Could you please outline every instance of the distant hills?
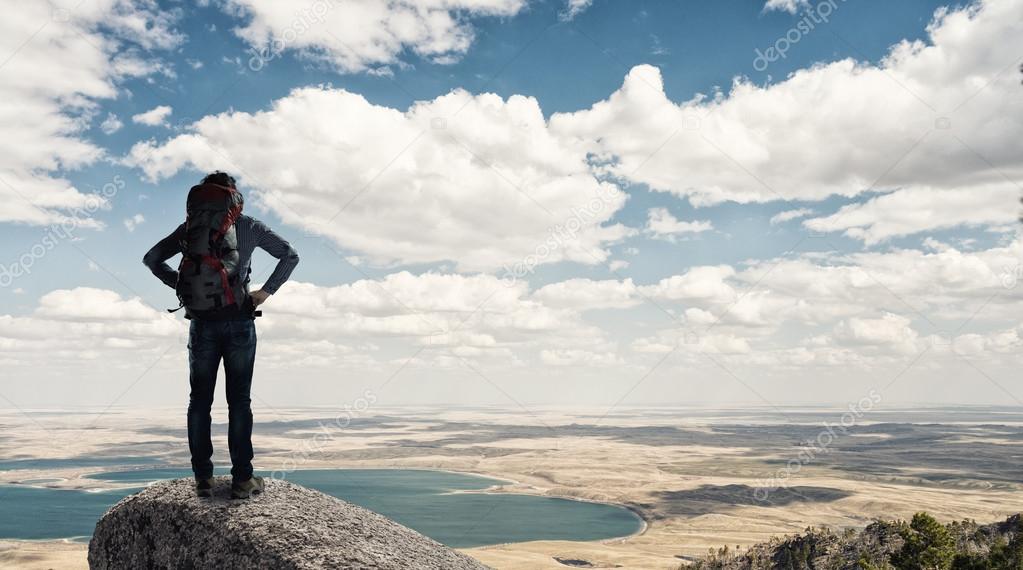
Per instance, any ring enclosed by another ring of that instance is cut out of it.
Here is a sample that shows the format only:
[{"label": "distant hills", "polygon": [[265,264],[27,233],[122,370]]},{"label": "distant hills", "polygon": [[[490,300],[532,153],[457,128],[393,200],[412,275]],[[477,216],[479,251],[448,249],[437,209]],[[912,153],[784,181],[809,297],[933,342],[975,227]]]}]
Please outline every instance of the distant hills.
[{"label": "distant hills", "polygon": [[808,528],[803,534],[776,539],[741,550],[733,550],[726,546],[693,563],[679,566],[688,570],[749,570],[770,569],[793,570],[855,570],[1023,570],[1023,520],[1019,513],[1003,521],[984,525],[969,520],[942,524],[926,513],[918,513],[909,521],[876,521],[860,531],[851,529],[841,532],[825,529]]}]

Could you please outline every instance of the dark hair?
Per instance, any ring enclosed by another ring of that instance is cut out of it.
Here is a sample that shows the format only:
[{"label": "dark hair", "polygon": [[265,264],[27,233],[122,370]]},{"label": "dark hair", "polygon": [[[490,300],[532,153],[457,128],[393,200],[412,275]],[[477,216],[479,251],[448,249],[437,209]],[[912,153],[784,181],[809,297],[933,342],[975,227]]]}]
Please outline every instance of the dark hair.
[{"label": "dark hair", "polygon": [[232,188],[236,188],[236,182],[234,178],[225,172],[220,171],[216,171],[206,175],[200,183],[205,184],[209,183]]}]

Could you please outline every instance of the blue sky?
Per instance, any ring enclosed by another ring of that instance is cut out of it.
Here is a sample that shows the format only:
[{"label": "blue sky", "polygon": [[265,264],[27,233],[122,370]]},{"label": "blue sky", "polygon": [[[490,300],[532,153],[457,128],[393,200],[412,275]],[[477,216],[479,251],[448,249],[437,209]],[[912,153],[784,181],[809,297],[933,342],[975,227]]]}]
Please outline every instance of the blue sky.
[{"label": "blue sky", "polygon": [[[939,2],[855,2],[845,6],[830,26],[808,36],[763,73],[753,69],[754,50],[769,47],[792,26],[793,16],[784,12],[764,12],[761,2],[708,3],[628,2],[598,2],[569,23],[557,19],[564,7],[558,2],[537,3],[513,18],[483,19],[473,25],[477,36],[471,50],[455,64],[439,65],[412,54],[402,54],[410,67],[396,70],[393,78],[339,73],[286,52],[256,73],[246,66],[253,49],[230,31],[239,23],[215,6],[185,6],[171,1],[164,8],[184,10],[178,27],[190,39],[167,57],[177,76],[137,78],[123,82],[123,96],[100,105],[97,120],[112,112],[126,124],[116,133],[105,135],[96,119],[86,135],[114,156],[124,155],[137,141],[166,135],[168,129],[131,123],[130,117],[164,104],[174,108],[169,124],[182,127],[201,117],[232,110],[257,112],[298,86],[330,84],[359,93],[373,103],[403,109],[417,100],[431,99],[458,87],[502,95],[527,94],[538,99],[545,114],[587,107],[616,89],[632,65],[655,64],[664,72],[666,93],[677,102],[727,87],[737,75],[761,84],[817,62],[851,57],[876,61],[899,39],[919,39]],[[97,216],[109,229],[80,236],[89,255],[155,304],[166,296],[162,286],[137,269],[141,253],[182,220],[182,195],[200,174],[194,171],[154,184],[140,179],[138,170],[100,163],[67,175],[76,187],[90,191],[120,176],[129,184],[127,199],[120,198]],[[693,265],[727,263],[782,254],[799,236],[766,223],[773,214],[790,208],[790,204],[768,204],[761,208],[716,207],[704,213],[723,234],[689,248],[647,239],[650,263],[637,262],[629,275],[645,281],[654,280]],[[360,278],[319,242],[292,231],[289,236],[305,257],[300,277],[326,285]],[[32,268],[37,277],[19,278],[19,287],[37,296],[51,290],[67,267],[86,268],[89,260],[72,248],[60,248],[59,258]],[[694,208],[664,196],[653,195],[639,186],[628,207],[615,217],[630,225],[642,224],[649,207],[668,207],[679,218],[693,215]],[[41,228],[6,226],[14,239],[5,241],[2,255],[14,258]],[[552,269],[549,279],[580,274],[605,278],[606,270],[573,266]],[[130,233],[121,222],[140,212],[147,221]],[[117,286],[102,273],[75,285]],[[125,239],[138,245],[130,254],[124,249]],[[21,308],[29,311],[35,304],[27,300]],[[279,222],[271,212],[266,221]]]},{"label": "blue sky", "polygon": [[[180,373],[180,353],[160,350],[177,328],[158,312],[177,302],[140,264],[143,253],[183,219],[183,193],[211,166],[237,174],[250,212],[291,240],[303,259],[292,279],[306,289],[283,289],[267,307],[272,378],[289,362],[308,362],[310,395],[331,384],[336,371],[385,379],[424,343],[451,354],[417,355],[414,376],[446,388],[413,390],[395,400],[509,403],[484,386],[467,390],[444,383],[476,366],[508,381],[537,374],[565,378],[564,390],[526,382],[516,400],[556,403],[574,399],[570,387],[597,386],[588,404],[613,403],[633,379],[708,370],[743,379],[730,390],[702,389],[695,400],[765,402],[764,391],[787,400],[835,401],[853,397],[923,353],[945,353],[920,377],[947,376],[927,398],[895,392],[894,400],[974,397],[984,403],[1023,395],[998,379],[1019,340],[1018,291],[1000,284],[1014,277],[1020,251],[1014,221],[1020,181],[1018,64],[1015,0],[990,0],[962,6],[939,1],[798,3],[792,11],[760,2],[592,2],[570,18],[562,1],[493,0],[453,12],[425,7],[452,20],[402,36],[392,12],[360,29],[345,10],[322,0],[325,16],[311,19],[258,0],[192,3],[108,1],[82,14],[19,9],[0,74],[24,74],[35,57],[55,85],[12,86],[8,97],[49,105],[38,121],[26,110],[27,159],[2,163],[6,201],[34,202],[1,213],[0,261],[16,275],[0,292],[15,377],[27,376],[45,344],[27,330],[81,326],[96,338],[78,338],[50,365],[57,386],[67,390],[77,354],[95,377],[111,377],[95,360],[124,360],[126,346],[168,379]],[[524,195],[560,221],[601,187],[619,192],[575,244],[542,259],[491,312],[483,290],[550,233]],[[38,257],[25,258],[67,213],[60,196],[79,201],[112,182],[120,188],[83,226]],[[467,330],[437,338],[405,324],[409,308],[451,330],[453,314],[469,320]],[[754,58],[784,41],[788,52],[762,69]],[[252,58],[268,43],[278,37],[284,49],[256,67]],[[253,263],[257,282],[272,269],[272,259],[260,254]],[[814,381],[833,373],[848,380],[837,392]],[[109,92],[74,83],[84,68]],[[959,382],[980,363],[980,392]],[[337,219],[325,216],[360,190],[366,189]],[[689,394],[660,385],[668,401],[688,402]],[[323,354],[297,356],[310,341],[322,343]],[[656,380],[635,402],[659,400]],[[139,371],[127,365],[115,375],[122,386]],[[54,115],[72,121],[64,130],[44,127]],[[77,35],[87,46],[47,49]],[[312,30],[284,42],[298,21]],[[128,396],[159,400],[159,388]],[[827,21],[799,28],[826,9]],[[37,399],[24,389],[11,402]],[[338,326],[322,319],[370,324]],[[429,114],[446,117],[439,130]],[[317,132],[328,119],[335,132]]]}]

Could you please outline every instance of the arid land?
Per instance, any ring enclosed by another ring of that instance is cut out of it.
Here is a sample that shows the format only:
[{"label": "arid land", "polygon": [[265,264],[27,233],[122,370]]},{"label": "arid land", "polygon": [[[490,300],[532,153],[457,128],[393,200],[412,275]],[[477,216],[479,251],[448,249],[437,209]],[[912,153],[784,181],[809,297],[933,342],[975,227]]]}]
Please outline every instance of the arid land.
[{"label": "arid land", "polygon": [[[488,492],[526,493],[623,504],[641,515],[647,525],[641,534],[602,542],[543,541],[473,548],[465,552],[498,569],[568,569],[560,560],[589,567],[669,569],[721,545],[748,545],[810,526],[861,527],[876,518],[908,517],[923,509],[942,519],[998,520],[1023,509],[1023,410],[1016,408],[933,408],[868,412],[850,422],[843,409],[814,408],[709,410],[696,408],[621,409],[605,416],[602,411],[550,411],[514,412],[486,409],[433,410],[405,408],[340,411],[323,408],[256,410],[255,442],[257,468],[278,471],[318,468],[430,468],[485,475],[509,482]],[[46,486],[87,489],[111,484],[82,476],[116,468],[118,458],[156,457],[162,465],[188,465],[183,410],[114,411],[7,411],[0,413],[1,485],[53,479]],[[0,540],[0,568],[87,568],[84,542]],[[214,409],[214,444],[221,459],[226,453],[226,410]],[[66,467],[64,459],[111,458],[103,467]]]}]

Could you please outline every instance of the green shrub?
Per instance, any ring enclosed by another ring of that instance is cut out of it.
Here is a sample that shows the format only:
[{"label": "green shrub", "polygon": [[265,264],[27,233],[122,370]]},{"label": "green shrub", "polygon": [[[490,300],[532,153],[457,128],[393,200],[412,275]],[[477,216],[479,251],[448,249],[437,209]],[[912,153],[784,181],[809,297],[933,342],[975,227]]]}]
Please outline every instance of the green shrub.
[{"label": "green shrub", "polygon": [[951,568],[955,555],[955,542],[948,528],[926,513],[920,512],[914,515],[909,525],[901,528],[899,532],[905,542],[902,548],[893,558],[893,565],[900,570],[947,570]]}]

